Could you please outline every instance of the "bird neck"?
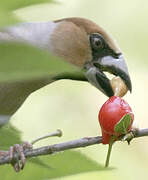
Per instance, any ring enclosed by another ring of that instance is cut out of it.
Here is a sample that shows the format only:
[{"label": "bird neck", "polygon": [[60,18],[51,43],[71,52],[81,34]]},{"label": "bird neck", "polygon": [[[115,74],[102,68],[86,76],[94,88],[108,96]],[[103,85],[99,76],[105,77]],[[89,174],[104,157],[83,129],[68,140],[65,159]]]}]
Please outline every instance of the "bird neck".
[{"label": "bird neck", "polygon": [[21,23],[14,25],[16,26],[11,26],[4,28],[0,31],[0,41],[17,42],[21,43],[25,43],[31,45],[44,49],[51,49],[50,44],[50,37],[51,37],[54,30],[58,25],[60,23],[48,22],[39,22],[35,23],[35,22],[33,23]]}]

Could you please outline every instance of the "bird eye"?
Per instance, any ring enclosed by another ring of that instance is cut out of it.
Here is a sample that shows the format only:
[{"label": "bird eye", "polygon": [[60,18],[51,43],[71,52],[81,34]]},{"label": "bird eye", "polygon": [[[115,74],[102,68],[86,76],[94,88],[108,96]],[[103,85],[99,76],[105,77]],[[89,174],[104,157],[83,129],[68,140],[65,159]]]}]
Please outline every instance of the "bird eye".
[{"label": "bird eye", "polygon": [[99,49],[103,49],[104,47],[104,43],[103,38],[100,38],[102,37],[97,34],[93,34],[90,36],[90,40],[92,48],[98,50]]},{"label": "bird eye", "polygon": [[101,48],[103,45],[101,39],[97,38],[94,38],[94,45],[99,48]]}]

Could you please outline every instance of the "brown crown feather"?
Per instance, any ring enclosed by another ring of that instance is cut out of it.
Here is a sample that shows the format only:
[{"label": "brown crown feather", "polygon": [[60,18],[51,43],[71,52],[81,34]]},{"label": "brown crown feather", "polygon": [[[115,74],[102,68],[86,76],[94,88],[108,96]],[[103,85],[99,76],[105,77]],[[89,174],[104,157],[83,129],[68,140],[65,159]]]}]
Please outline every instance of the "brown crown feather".
[{"label": "brown crown feather", "polygon": [[110,34],[106,32],[103,28],[90,20],[83,18],[75,17],[71,17],[73,18],[67,18],[59,20],[53,21],[55,22],[59,22],[64,21],[71,22],[75,24],[79,27],[83,29],[84,29],[84,30],[88,35],[94,33],[98,33],[102,35],[103,36],[110,47],[112,49],[116,52],[118,53],[121,52],[121,51],[115,40],[112,38]]}]

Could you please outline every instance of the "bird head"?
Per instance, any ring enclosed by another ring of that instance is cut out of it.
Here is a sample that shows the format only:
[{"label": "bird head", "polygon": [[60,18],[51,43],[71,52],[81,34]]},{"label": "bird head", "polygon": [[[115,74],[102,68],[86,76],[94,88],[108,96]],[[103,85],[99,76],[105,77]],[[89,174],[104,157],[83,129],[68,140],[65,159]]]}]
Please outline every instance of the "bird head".
[{"label": "bird head", "polygon": [[133,90],[132,89],[131,81],[129,75],[127,66],[122,53],[120,49],[113,38],[101,27],[89,20],[81,18],[68,18],[55,21],[56,26],[54,30],[50,39],[50,44],[53,45],[49,48],[54,54],[59,56],[73,64],[82,68],[85,70],[85,76],[89,82],[109,97],[114,95],[114,93],[111,85],[110,80],[104,72],[108,72],[114,75],[114,76],[118,76],[122,79],[126,86],[129,91]]}]

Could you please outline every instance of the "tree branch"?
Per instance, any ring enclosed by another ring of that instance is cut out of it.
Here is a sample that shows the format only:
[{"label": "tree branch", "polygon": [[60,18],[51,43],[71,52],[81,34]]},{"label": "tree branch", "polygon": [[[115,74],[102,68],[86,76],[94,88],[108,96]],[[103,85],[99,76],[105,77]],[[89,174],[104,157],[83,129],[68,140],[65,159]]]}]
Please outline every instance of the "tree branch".
[{"label": "tree branch", "polygon": [[[48,146],[46,146],[34,149],[24,151],[24,154],[26,158],[39,156],[44,155],[51,154],[62,151],[70,149],[79,148],[93,145],[102,143],[102,137],[100,136],[96,136],[98,137],[87,137],[79,139],[66,142],[52,145]],[[131,137],[132,138],[136,138],[146,136],[148,136],[148,129],[140,129],[142,130],[138,130],[134,131]],[[10,161],[10,157],[8,154],[7,156],[0,158],[0,165],[12,163]],[[17,160],[18,157],[16,153],[14,156],[14,160]],[[129,136],[128,137],[129,139]]]}]

